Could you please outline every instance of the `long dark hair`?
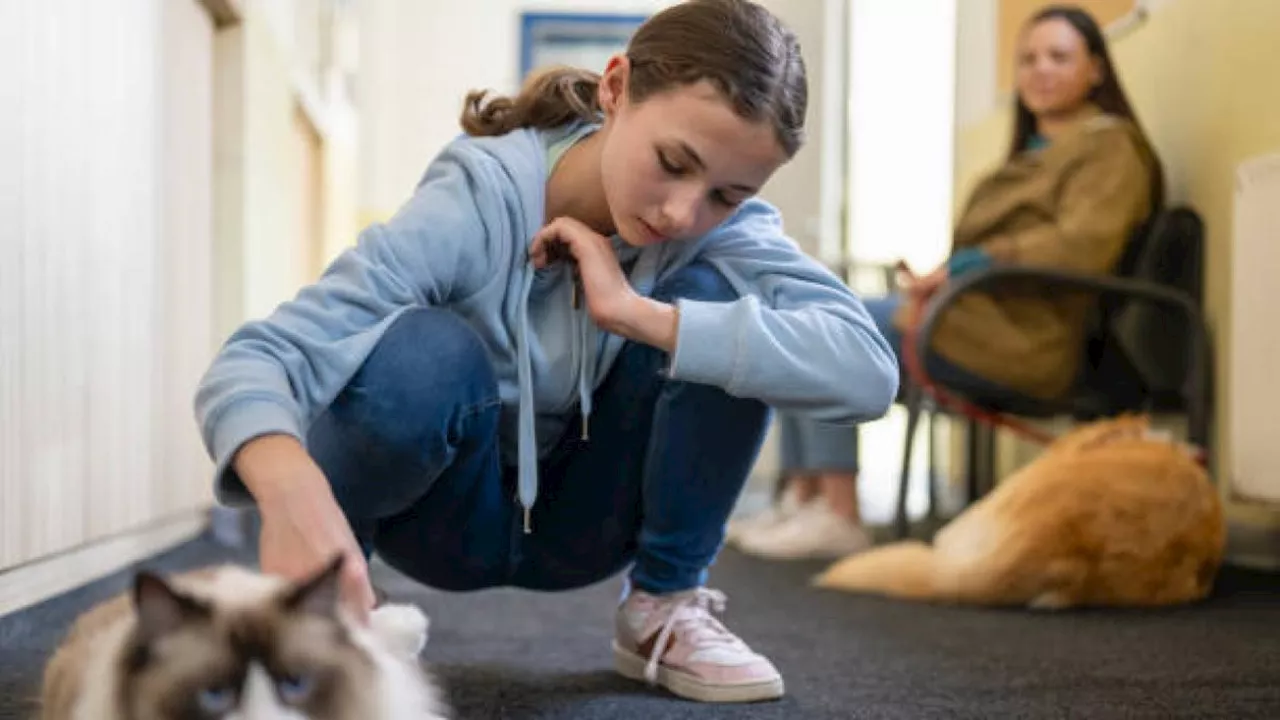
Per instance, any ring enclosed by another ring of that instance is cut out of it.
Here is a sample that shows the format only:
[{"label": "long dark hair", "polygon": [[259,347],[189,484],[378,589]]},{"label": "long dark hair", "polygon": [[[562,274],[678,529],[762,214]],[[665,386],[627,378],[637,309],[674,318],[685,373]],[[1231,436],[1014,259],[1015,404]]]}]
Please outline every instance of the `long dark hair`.
[{"label": "long dark hair", "polygon": [[[794,155],[803,143],[808,94],[806,70],[796,35],[764,7],[749,0],[689,0],[661,11],[647,20],[631,37],[626,53],[632,64],[628,95],[634,103],[673,87],[708,80],[720,90],[739,116],[750,121],[770,121],[780,144],[789,156]],[[530,78],[516,97],[487,97],[487,91],[475,91],[467,95],[461,119],[462,128],[472,136],[501,135],[519,127],[553,127],[575,119],[597,120],[601,112],[596,95],[601,76],[588,69],[552,67]]]},{"label": "long dark hair", "polygon": [[[1136,127],[1153,159],[1152,198],[1153,207],[1163,204],[1163,175],[1152,143],[1138,120],[1118,77],[1102,30],[1094,18],[1086,11],[1074,5],[1051,5],[1038,12],[1025,24],[1025,30],[1047,20],[1061,19],[1069,23],[1083,39],[1089,54],[1101,65],[1102,81],[1090,92],[1088,99],[1106,113],[1125,118]],[[1036,118],[1023,102],[1020,94],[1015,93],[1016,116],[1013,135],[1007,156],[1011,159],[1025,149],[1028,141],[1036,130]]]}]

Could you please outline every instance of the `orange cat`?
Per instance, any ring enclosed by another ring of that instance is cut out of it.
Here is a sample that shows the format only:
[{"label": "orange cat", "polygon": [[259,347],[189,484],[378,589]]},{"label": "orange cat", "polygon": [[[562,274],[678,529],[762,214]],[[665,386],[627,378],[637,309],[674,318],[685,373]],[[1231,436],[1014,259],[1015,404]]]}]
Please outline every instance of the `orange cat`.
[{"label": "orange cat", "polygon": [[1157,606],[1199,601],[1209,593],[1225,551],[1225,526],[1218,490],[1181,445],[1151,438],[1148,418],[1129,416],[1085,425],[1059,439],[1042,454],[939,530],[932,545],[914,541],[894,543],[837,561],[813,581],[817,587],[935,602],[1057,609],[1079,606]]}]

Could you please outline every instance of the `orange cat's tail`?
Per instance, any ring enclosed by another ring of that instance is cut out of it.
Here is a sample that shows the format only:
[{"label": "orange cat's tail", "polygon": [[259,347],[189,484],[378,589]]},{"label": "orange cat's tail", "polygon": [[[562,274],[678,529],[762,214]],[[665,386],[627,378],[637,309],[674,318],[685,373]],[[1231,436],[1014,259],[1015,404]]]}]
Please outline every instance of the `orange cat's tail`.
[{"label": "orange cat's tail", "polygon": [[822,588],[882,595],[899,598],[921,600],[938,599],[943,590],[937,581],[936,553],[930,545],[917,541],[905,541],[885,545],[840,560],[813,579],[813,585]]}]

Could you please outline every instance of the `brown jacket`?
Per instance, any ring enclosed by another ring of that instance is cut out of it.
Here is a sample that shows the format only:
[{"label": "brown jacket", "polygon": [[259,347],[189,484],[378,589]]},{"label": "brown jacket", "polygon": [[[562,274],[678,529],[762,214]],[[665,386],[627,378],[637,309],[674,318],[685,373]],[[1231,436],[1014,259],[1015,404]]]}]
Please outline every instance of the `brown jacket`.
[{"label": "brown jacket", "polygon": [[[1091,112],[1041,150],[1021,153],[978,183],[954,231],[953,251],[974,246],[986,249],[997,262],[1106,274],[1111,272],[1132,233],[1152,212],[1151,179],[1157,162],[1136,127],[1123,118]],[[1069,390],[1078,372],[1087,315],[1096,299],[1056,288],[1020,285],[964,294],[940,317],[932,348],[948,360],[976,374],[1037,398],[1053,398]],[[894,319],[898,329],[906,327],[906,307]]]}]

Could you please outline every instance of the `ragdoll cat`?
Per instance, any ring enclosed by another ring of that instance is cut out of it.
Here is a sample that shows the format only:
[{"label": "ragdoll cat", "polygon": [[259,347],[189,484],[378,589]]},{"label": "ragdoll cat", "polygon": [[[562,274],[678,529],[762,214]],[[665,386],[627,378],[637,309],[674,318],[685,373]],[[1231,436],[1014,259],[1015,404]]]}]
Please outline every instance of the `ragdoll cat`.
[{"label": "ragdoll cat", "polygon": [[440,694],[417,659],[427,635],[428,620],[416,606],[384,605],[373,611],[367,628],[351,621],[338,602],[340,558],[308,580],[294,583],[234,566],[216,567],[166,579],[146,572],[137,574],[132,592],[103,603],[81,616],[45,667],[40,718],[46,720],[432,720],[448,717]]},{"label": "ragdoll cat", "polygon": [[1127,416],[1084,425],[1056,441],[1041,455],[940,529],[931,545],[919,542],[897,542],[837,561],[813,581],[817,587],[944,603],[1060,609],[1078,606],[1162,606],[1202,600],[1211,589],[1224,553],[1225,529],[1220,497],[1203,469],[1182,446],[1152,437],[1147,417]]}]

